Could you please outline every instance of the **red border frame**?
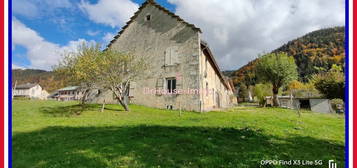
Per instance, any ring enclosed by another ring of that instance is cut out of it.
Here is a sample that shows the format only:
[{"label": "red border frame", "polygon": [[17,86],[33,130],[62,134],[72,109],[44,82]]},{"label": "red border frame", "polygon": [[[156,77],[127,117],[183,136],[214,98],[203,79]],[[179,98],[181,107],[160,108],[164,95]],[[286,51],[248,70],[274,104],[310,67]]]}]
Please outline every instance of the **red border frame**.
[{"label": "red border frame", "polygon": [[[353,47],[350,48],[350,53],[352,58],[354,58],[353,60],[353,64],[351,65],[352,62],[351,61],[349,66],[352,66],[353,70],[353,79],[351,79],[353,82],[353,92],[351,96],[354,98],[352,104],[353,102],[353,108],[351,109],[349,109],[350,114],[355,114],[353,115],[353,119],[352,121],[357,121],[357,114],[352,113],[354,112],[354,108],[357,103],[357,99],[353,96],[356,95],[357,95],[357,89],[356,89],[354,84],[357,83],[357,68],[356,68],[352,65],[357,65],[357,58],[356,58],[353,56],[357,54],[357,51],[353,49],[356,48],[357,48],[357,43],[353,40],[357,38],[357,34],[355,33],[353,33],[353,35],[352,39],[349,39],[353,42]],[[357,163],[354,162],[357,160],[357,145],[355,145],[356,143],[355,144],[357,137],[357,124],[356,124],[353,122],[352,122],[353,126],[353,136],[351,135],[353,137],[353,141],[350,144],[348,144],[353,146],[353,159],[351,167],[357,164]],[[353,18],[352,31],[353,32],[354,32],[354,28],[357,27],[357,14],[354,9],[356,9],[357,8],[357,4],[356,0],[353,4],[353,8],[350,8],[351,11],[352,9],[353,14]]]},{"label": "red border frame", "polygon": [[0,95],[2,95],[4,96],[1,96],[0,105],[3,110],[3,113],[1,113],[0,118],[0,128],[1,132],[0,141],[1,146],[0,159],[0,165],[2,165],[1,167],[5,166],[4,163],[4,158],[5,148],[4,137],[5,139],[4,132],[4,117],[5,113],[4,102],[5,95],[4,94],[5,89],[4,86],[5,82],[4,80],[5,66],[4,68],[5,56],[4,48],[5,40],[4,36],[5,32],[4,29],[6,25],[5,24],[4,19],[5,13],[4,9],[5,1],[2,1],[0,4],[0,12],[1,10],[0,19],[1,17],[0,21],[2,25],[0,29],[1,33],[0,32],[0,36],[2,43],[2,45],[0,45],[0,53],[2,61],[0,61],[0,66],[2,70],[0,74],[0,79],[2,84],[0,90]]}]

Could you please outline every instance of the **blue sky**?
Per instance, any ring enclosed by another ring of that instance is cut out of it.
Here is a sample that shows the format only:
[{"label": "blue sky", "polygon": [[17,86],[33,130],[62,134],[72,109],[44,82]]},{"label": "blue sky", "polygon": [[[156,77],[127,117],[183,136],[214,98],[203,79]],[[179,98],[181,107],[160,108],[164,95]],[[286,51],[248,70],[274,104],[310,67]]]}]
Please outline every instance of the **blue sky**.
[{"label": "blue sky", "polygon": [[[219,64],[223,70],[238,68],[254,58],[261,53],[270,51],[291,40],[307,33],[321,28],[344,25],[344,0],[333,0],[329,1],[319,0],[312,1],[306,0],[268,0],[264,1],[252,0],[244,0],[240,1],[232,0],[219,1],[215,0],[156,0],[156,2],[173,12],[179,15],[187,21],[194,24],[203,30],[203,37],[210,45]],[[106,45],[145,0],[17,0],[13,0],[13,67],[18,68],[32,68],[50,70],[58,61],[62,51],[71,51],[81,42],[97,42]]]}]

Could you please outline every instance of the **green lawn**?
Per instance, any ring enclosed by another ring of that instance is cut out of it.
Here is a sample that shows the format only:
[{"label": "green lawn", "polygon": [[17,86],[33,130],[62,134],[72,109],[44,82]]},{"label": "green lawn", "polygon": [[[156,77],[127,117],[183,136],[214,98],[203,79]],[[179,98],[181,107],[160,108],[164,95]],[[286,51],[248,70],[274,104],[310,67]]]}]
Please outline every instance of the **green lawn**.
[{"label": "green lawn", "polygon": [[[337,160],[338,167],[344,167],[344,116],[328,114],[320,114],[304,112],[299,119],[293,110],[271,108],[237,107],[228,111],[203,113],[183,112],[180,118],[178,111],[160,110],[141,106],[131,105],[132,112],[125,112],[117,105],[108,105],[103,113],[99,111],[101,105],[90,105],[83,110],[74,102],[15,100],[13,104],[13,168],[108,168],[131,167],[156,168],[193,167],[203,168],[230,167],[265,167],[260,165],[260,160],[323,160],[323,167],[327,167],[327,160]],[[288,167],[286,166],[264,166],[268,167]]]}]

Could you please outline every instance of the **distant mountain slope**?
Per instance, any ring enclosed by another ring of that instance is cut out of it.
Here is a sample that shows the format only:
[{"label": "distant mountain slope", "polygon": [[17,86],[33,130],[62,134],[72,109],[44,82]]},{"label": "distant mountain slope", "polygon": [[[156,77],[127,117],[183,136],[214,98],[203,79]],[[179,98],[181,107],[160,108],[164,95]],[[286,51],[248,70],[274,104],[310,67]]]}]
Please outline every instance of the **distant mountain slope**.
[{"label": "distant mountain slope", "polygon": [[[277,49],[271,52],[286,52],[288,55],[293,56],[298,67],[299,77],[300,81],[307,81],[311,75],[319,72],[318,68],[330,69],[333,64],[336,64],[344,66],[345,52],[344,44],[345,40],[345,36],[344,27],[336,27],[332,28],[328,28],[314,31],[294,40],[291,41]],[[230,76],[233,80],[235,85],[239,83],[239,82],[243,81],[246,74],[253,70],[255,66],[257,59],[256,59],[234,72]]]},{"label": "distant mountain slope", "polygon": [[46,91],[51,92],[56,90],[65,86],[65,84],[63,80],[55,76],[53,72],[49,71],[40,70],[32,69],[24,69],[26,70],[18,69],[13,69],[12,72],[12,81],[13,87],[15,83],[17,80],[17,84],[34,83],[39,83]]}]

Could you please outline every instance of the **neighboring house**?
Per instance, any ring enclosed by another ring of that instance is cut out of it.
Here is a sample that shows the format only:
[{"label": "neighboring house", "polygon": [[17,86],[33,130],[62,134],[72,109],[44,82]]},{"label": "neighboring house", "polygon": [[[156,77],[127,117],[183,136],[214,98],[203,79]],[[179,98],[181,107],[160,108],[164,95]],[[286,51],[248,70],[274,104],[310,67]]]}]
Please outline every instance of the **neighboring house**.
[{"label": "neighboring house", "polygon": [[27,83],[28,84],[23,84],[15,86],[16,88],[13,89],[13,93],[14,97],[25,97],[33,99],[40,99],[44,100],[47,99],[47,95],[45,94],[48,94],[47,91],[43,90],[41,86],[39,84],[35,84]]},{"label": "neighboring house", "polygon": [[[334,111],[331,106],[331,103],[329,99],[319,98],[312,98],[294,97],[296,98],[289,96],[278,96],[279,104],[280,102],[280,107],[294,109],[305,109],[310,110],[314,112],[325,113],[330,113],[334,112]],[[270,106],[274,105],[273,104],[272,96],[267,96],[266,99],[266,105]]]},{"label": "neighboring house", "polygon": [[81,90],[79,86],[70,86],[58,90],[56,95],[56,93],[55,93],[50,96],[52,96],[58,100],[61,101],[78,100],[82,98],[83,95]]},{"label": "neighboring house", "polygon": [[[143,72],[145,77],[131,83],[129,94],[131,103],[159,108],[176,109],[181,109],[193,111],[208,111],[216,109],[230,107],[237,103],[234,93],[234,89],[231,83],[227,81],[221,72],[207,43],[201,40],[201,30],[194,25],[186,22],[178,16],[158,4],[152,0],[147,0],[131,18],[118,34],[110,43],[107,47],[122,52],[144,57],[151,63],[151,68]],[[111,100],[113,95],[109,93],[104,96]]]}]

